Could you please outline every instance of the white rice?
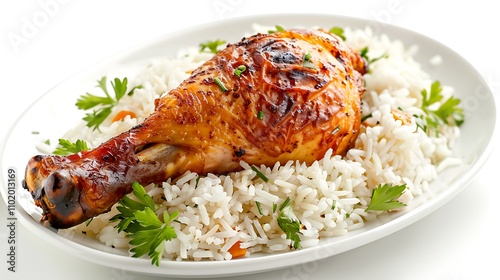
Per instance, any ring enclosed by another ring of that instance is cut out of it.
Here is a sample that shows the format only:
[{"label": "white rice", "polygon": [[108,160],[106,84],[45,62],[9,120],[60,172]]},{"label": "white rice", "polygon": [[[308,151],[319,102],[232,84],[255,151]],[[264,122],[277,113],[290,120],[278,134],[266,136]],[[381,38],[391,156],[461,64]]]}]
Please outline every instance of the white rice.
[{"label": "white rice", "polygon": [[[408,189],[400,200],[407,203],[428,190],[429,184],[446,165],[459,163],[457,159],[451,158],[451,148],[460,131],[455,127],[443,127],[440,138],[431,137],[418,128],[413,117],[409,123],[396,119],[392,111],[402,107],[409,115],[420,114],[421,90],[429,87],[434,80],[421,67],[413,57],[418,50],[417,46],[405,46],[399,41],[390,39],[384,35],[375,35],[369,30],[354,30],[344,29],[348,44],[357,49],[369,46],[369,57],[388,56],[370,65],[371,70],[365,77],[367,90],[363,99],[363,115],[372,115],[362,127],[354,148],[350,150],[344,158],[327,153],[324,158],[308,166],[299,162],[289,162],[282,166],[278,164],[272,167],[261,166],[260,170],[270,180],[264,183],[247,164],[242,162],[243,171],[232,173],[226,176],[209,175],[198,180],[198,174],[188,172],[173,183],[169,180],[160,184],[145,186],[148,191],[162,206],[159,212],[179,210],[178,223],[173,223],[178,238],[166,242],[163,258],[177,260],[226,260],[232,257],[228,251],[238,240],[247,251],[247,255],[258,252],[282,252],[292,250],[291,243],[277,224],[277,212],[273,212],[273,205],[282,203],[287,197],[292,200],[294,213],[303,225],[300,236],[302,248],[316,246],[322,237],[338,236],[363,227],[365,222],[375,218],[380,213],[364,211],[370,201],[372,190],[381,183],[407,184]],[[137,114],[137,118],[127,118],[122,121],[112,123],[108,120],[95,131],[82,124],[67,133],[64,138],[71,140],[85,139],[93,148],[113,136],[139,123],[152,112],[154,99],[178,85],[194,69],[210,58],[211,54],[199,52],[197,48],[189,48],[181,52],[178,57],[153,61],[132,83],[144,86],[133,95],[124,97],[114,111],[131,110]],[[119,234],[107,220],[117,212],[113,210],[96,218],[87,226],[82,224],[71,229],[58,231],[62,234],[85,232],[94,236],[108,246],[129,249],[128,241],[123,232]],[[443,94],[448,96],[454,93],[451,87],[443,85]],[[437,68],[442,62],[437,55],[432,62]],[[260,31],[268,31],[269,27],[258,27]],[[256,203],[260,203],[261,215]],[[445,163],[441,168],[437,169],[440,163]]]}]

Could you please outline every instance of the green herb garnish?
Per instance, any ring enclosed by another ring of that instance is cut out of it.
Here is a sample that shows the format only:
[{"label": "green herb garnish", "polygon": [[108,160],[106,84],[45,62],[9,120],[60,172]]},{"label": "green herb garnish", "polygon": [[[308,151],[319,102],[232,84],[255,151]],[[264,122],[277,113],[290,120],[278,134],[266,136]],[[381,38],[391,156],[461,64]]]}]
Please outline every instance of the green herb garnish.
[{"label": "green herb garnish", "polygon": [[312,56],[310,52],[309,52],[305,54],[304,55],[302,62],[302,65],[307,68],[316,68],[316,65],[313,64],[311,60]]},{"label": "green herb garnish", "polygon": [[109,94],[106,83],[108,78],[102,77],[98,82],[98,86],[105,94],[105,96],[99,96],[88,93],[85,95],[80,96],[76,103],[77,108],[81,110],[87,110],[96,107],[98,108],[91,113],[87,113],[83,120],[87,121],[87,126],[91,128],[97,129],[102,122],[110,115],[114,106],[118,104],[119,100],[126,95],[133,95],[134,90],[143,87],[141,86],[136,86],[127,92],[127,86],[128,82],[127,78],[123,78],[123,80],[116,78],[111,83],[114,93],[114,98]]},{"label": "green herb garnish", "polygon": [[372,210],[375,211],[384,211],[396,209],[407,205],[397,200],[405,192],[406,188],[406,184],[394,186],[391,184],[381,184],[374,189],[373,188],[371,200],[368,206],[365,210],[365,212]]},{"label": "green herb garnish", "polygon": [[279,208],[280,212],[281,211],[286,207],[291,204],[291,200],[288,196]]},{"label": "green herb garnish", "polygon": [[93,217],[91,218],[87,220],[86,219],[85,226],[88,227],[93,220]]},{"label": "green herb garnish", "polygon": [[201,176],[198,175],[195,181],[195,189],[197,189],[197,187],[198,187]]},{"label": "green herb garnish", "polygon": [[311,53],[309,53],[309,52],[305,54],[303,60],[305,61],[309,61],[310,60],[312,56]]},{"label": "green herb garnish", "polygon": [[332,27],[329,31],[329,32],[338,36],[343,40],[344,40],[345,42],[346,38],[344,34],[344,30],[342,28],[338,27]]},{"label": "green herb garnish", "polygon": [[268,30],[268,34],[273,34],[273,33],[285,31],[285,28],[283,26],[279,25],[275,25],[275,30]]},{"label": "green herb garnish", "polygon": [[78,139],[74,143],[68,140],[64,139],[60,139],[58,140],[59,144],[59,148],[58,146],[53,152],[53,154],[58,155],[66,156],[67,155],[74,154],[78,153],[82,151],[89,150],[88,144],[83,140]]},{"label": "green herb garnish", "polygon": [[264,112],[261,110],[257,112],[257,117],[259,120],[263,120],[264,116]]},{"label": "green herb garnish", "polygon": [[245,65],[241,65],[239,66],[235,69],[233,73],[237,76],[240,77],[243,72],[246,71],[246,67]]},{"label": "green herb garnish", "polygon": [[372,117],[372,114],[371,113],[367,115],[362,117],[361,119],[361,123],[368,119]]},{"label": "green herb garnish", "polygon": [[259,201],[255,201],[256,206],[258,211],[260,215],[263,215],[261,204]]},{"label": "green herb garnish", "polygon": [[151,258],[151,263],[159,266],[160,259],[164,250],[164,242],[177,237],[175,229],[169,224],[178,217],[178,209],[171,214],[164,210],[161,216],[162,220],[155,213],[159,207],[154,202],[151,196],[148,195],[143,186],[136,182],[132,184],[133,190],[133,194],[137,200],[133,200],[127,196],[123,197],[119,202],[117,209],[120,213],[112,217],[109,221],[120,221],[115,227],[119,232],[124,231],[129,238],[131,239],[129,243],[134,246],[130,251],[133,253],[132,257],[139,257],[146,254]]},{"label": "green herb garnish", "polygon": [[215,82],[220,88],[223,92],[227,92],[228,90],[222,82],[218,77],[215,77],[214,80]]},{"label": "green herb garnish", "polygon": [[454,125],[459,126],[463,124],[464,120],[464,116],[463,109],[459,105],[461,100],[452,96],[449,97],[446,101],[442,102],[438,109],[434,109],[437,103],[442,101],[444,97],[441,93],[443,91],[439,81],[434,81],[431,85],[429,93],[426,88],[421,91],[422,97],[422,103],[421,108],[424,112],[426,116],[419,116],[423,123],[418,125],[428,134],[430,135],[431,131],[435,131],[438,135],[438,128],[442,125]]},{"label": "green herb garnish", "polygon": [[386,54],[384,54],[378,57],[372,58],[368,57],[368,47],[364,47],[364,48],[360,50],[360,53],[361,57],[365,58],[368,63],[369,64],[370,64],[381,59],[386,58],[389,56]]},{"label": "green herb garnish", "polygon": [[219,39],[212,41],[208,41],[204,43],[201,43],[199,44],[200,48],[200,52],[206,51],[208,48],[208,52],[210,52],[214,54],[217,54],[219,50],[219,46],[223,45],[227,42],[224,40],[220,40]]},{"label": "green herb garnish", "polygon": [[292,246],[296,249],[301,249],[300,241],[299,232],[300,234],[301,223],[294,213],[293,210],[293,204],[291,200],[287,196],[287,198],[279,208],[280,212],[278,216],[277,221],[279,226],[283,231],[286,235],[286,238],[292,240]]},{"label": "green herb garnish", "polygon": [[265,182],[268,182],[269,180],[256,166],[252,165],[251,168],[255,173],[256,171],[257,176]]}]

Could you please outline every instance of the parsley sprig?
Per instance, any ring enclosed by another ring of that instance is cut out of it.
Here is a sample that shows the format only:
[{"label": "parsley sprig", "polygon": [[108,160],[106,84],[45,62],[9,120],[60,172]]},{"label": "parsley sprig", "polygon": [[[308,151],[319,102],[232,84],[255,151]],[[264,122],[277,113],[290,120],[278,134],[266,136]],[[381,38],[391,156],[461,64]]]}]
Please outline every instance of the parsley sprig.
[{"label": "parsley sprig", "polygon": [[378,57],[373,57],[373,58],[368,56],[368,54],[369,50],[367,46],[360,50],[360,56],[366,59],[369,65],[370,64],[374,62],[384,58],[388,58],[388,54],[384,54]]},{"label": "parsley sprig", "polygon": [[[430,90],[424,89],[421,91],[422,97],[422,103],[421,108],[426,115],[418,117],[422,121],[417,125],[428,134],[434,131],[438,134],[439,125],[453,125],[460,126],[464,121],[464,116],[463,109],[459,107],[461,100],[455,97],[451,96],[443,102],[442,87],[439,81],[436,81],[431,84]],[[435,108],[437,104],[440,107]]]},{"label": "parsley sprig", "polygon": [[337,26],[333,27],[329,30],[329,32],[338,36],[344,41],[346,40],[346,37],[345,37],[343,28],[339,27],[335,27]]},{"label": "parsley sprig", "polygon": [[299,219],[296,216],[293,211],[293,204],[291,200],[287,196],[287,198],[279,208],[280,213],[279,214],[277,220],[278,225],[283,231],[286,235],[286,238],[292,240],[292,245],[296,250],[301,248],[299,233],[300,233],[301,223]]},{"label": "parsley sprig", "polygon": [[275,25],[275,29],[273,30],[268,30],[268,34],[273,34],[278,32],[282,32],[286,30],[286,28],[284,26],[280,25]]},{"label": "parsley sprig", "polygon": [[78,153],[82,151],[89,150],[88,144],[83,140],[79,139],[74,142],[74,143],[66,139],[58,139],[59,145],[52,153],[56,155],[60,155],[64,156]]},{"label": "parsley sprig", "polygon": [[128,82],[127,78],[119,79],[115,78],[111,83],[114,92],[114,96],[110,95],[107,88],[107,79],[104,75],[98,82],[97,87],[101,89],[104,92],[105,96],[100,96],[89,93],[87,93],[79,98],[76,103],[77,108],[81,110],[87,110],[95,108],[92,113],[87,113],[83,120],[87,121],[87,126],[94,129],[97,129],[111,113],[114,106],[118,104],[119,100],[126,95],[133,95],[135,89],[142,88],[140,85],[135,87],[128,91],[127,90],[127,86]]},{"label": "parsley sprig", "polygon": [[143,186],[136,182],[132,184],[133,190],[133,194],[138,200],[134,200],[127,196],[123,197],[119,202],[117,209],[120,213],[112,217],[109,221],[120,221],[115,227],[119,232],[124,231],[129,238],[131,239],[129,243],[134,246],[130,251],[133,253],[132,257],[139,257],[147,254],[151,259],[151,263],[158,266],[164,249],[165,242],[177,237],[175,229],[169,224],[179,216],[177,210],[170,214],[165,210],[162,214],[163,221],[159,219],[156,213],[158,207],[154,202],[152,198],[148,195]]},{"label": "parsley sprig", "polygon": [[405,192],[406,188],[406,184],[398,185],[394,186],[390,184],[381,184],[374,189],[373,188],[371,200],[368,206],[365,210],[365,212],[372,210],[373,211],[384,211],[393,210],[407,205],[397,200]]},{"label": "parsley sprig", "polygon": [[215,54],[217,54],[219,50],[219,46],[221,46],[225,44],[227,42],[224,40],[216,39],[218,40],[208,41],[199,44],[200,48],[200,52],[209,52]]}]

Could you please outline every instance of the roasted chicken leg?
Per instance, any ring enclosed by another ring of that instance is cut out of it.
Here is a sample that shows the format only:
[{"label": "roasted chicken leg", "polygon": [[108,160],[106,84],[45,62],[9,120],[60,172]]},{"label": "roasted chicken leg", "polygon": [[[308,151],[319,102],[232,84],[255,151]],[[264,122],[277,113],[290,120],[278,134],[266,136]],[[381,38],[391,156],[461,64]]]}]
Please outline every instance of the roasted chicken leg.
[{"label": "roasted chicken leg", "polygon": [[[23,186],[31,192],[36,204],[43,209],[43,218],[56,228],[68,228],[107,211],[129,191],[134,180],[144,184],[163,181],[181,175],[189,170],[202,174],[211,173],[221,174],[241,169],[240,162],[257,165],[273,165],[279,161],[298,160],[309,163],[322,158],[328,149],[342,155],[352,146],[358,134],[360,123],[360,103],[364,90],[362,76],[367,68],[364,59],[336,36],[320,30],[289,30],[272,34],[258,34],[229,45],[193,72],[191,76],[174,89],[155,101],[155,111],[141,124],[107,141],[95,149],[68,156],[38,155],[30,159],[27,165]],[[243,73],[235,73],[236,68]]]}]

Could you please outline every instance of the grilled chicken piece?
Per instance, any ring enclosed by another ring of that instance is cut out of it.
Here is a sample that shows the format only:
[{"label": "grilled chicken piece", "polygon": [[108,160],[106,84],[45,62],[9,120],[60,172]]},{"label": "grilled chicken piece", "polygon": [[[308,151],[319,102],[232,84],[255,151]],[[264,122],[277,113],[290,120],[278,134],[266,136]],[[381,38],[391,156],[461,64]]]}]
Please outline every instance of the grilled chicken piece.
[{"label": "grilled chicken piece", "polygon": [[[221,174],[241,169],[239,162],[244,161],[252,165],[273,165],[278,161],[298,160],[309,163],[322,158],[328,149],[342,155],[352,146],[358,134],[360,123],[360,102],[364,90],[362,76],[366,69],[365,61],[333,34],[317,30],[289,30],[273,34],[258,34],[228,46],[199,68],[175,89],[155,101],[155,111],[141,124],[107,141],[95,149],[68,156],[36,155],[27,164],[23,186],[31,192],[36,204],[44,210],[43,218],[56,228],[68,228],[107,211],[129,191],[134,180],[144,184],[163,181],[181,175],[189,170],[202,174],[211,173]],[[239,76],[233,72],[243,64],[247,69]]]}]

